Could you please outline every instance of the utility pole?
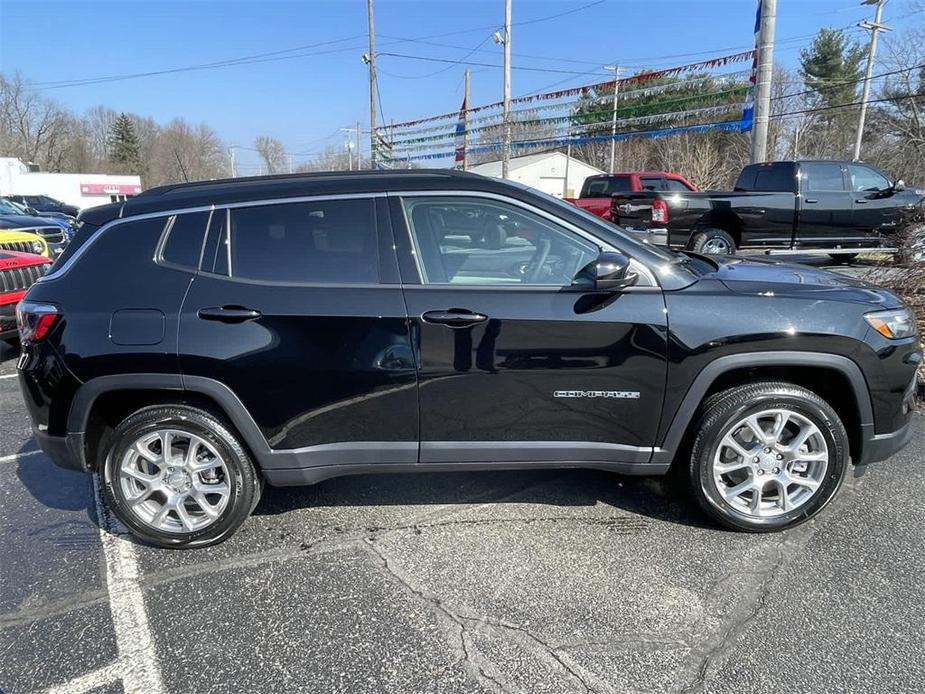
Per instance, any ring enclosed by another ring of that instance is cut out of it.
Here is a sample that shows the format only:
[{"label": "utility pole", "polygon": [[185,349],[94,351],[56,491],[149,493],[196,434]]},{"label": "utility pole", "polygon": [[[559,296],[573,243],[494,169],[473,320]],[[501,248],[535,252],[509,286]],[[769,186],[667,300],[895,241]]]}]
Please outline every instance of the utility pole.
[{"label": "utility pole", "polygon": [[373,0],[367,0],[368,18],[369,52],[368,51],[369,83],[370,123],[370,168],[377,169],[377,158],[376,153],[377,141],[377,97],[378,93],[375,60],[375,36],[374,19]]},{"label": "utility pole", "polygon": [[236,145],[232,145],[228,147],[230,159],[231,171],[231,177],[234,178],[236,177],[235,159],[235,151]]},{"label": "utility pole", "polygon": [[467,67],[464,74],[464,89],[463,112],[463,158],[462,167],[463,171],[468,170],[468,115],[470,92],[470,69]]},{"label": "utility pole", "polygon": [[563,191],[563,198],[569,197],[568,192],[568,187],[569,173],[571,154],[571,110],[569,113],[569,118],[567,124],[567,144],[566,155],[567,157],[565,165]]},{"label": "utility pole", "polygon": [[612,120],[610,150],[610,168],[609,170],[612,174],[615,170],[615,153],[617,110],[619,90],[619,76],[620,70],[619,66],[605,66],[605,69],[614,71],[614,86],[612,110]]},{"label": "utility pole", "polygon": [[871,34],[866,72],[863,87],[861,106],[853,155],[853,160],[859,160],[864,132],[868,102],[870,93],[870,86],[875,60],[878,38],[879,34],[890,29],[881,23],[883,7],[886,0],[864,0],[862,4],[867,5],[876,4],[874,22],[863,21],[857,25],[862,28],[869,30]]},{"label": "utility pole", "polygon": [[291,174],[293,173],[292,153],[288,154],[288,173]]},{"label": "utility pole", "polygon": [[773,52],[776,18],[776,0],[760,0],[760,24],[757,45],[758,57],[754,123],[752,132],[751,163],[759,163],[767,160],[767,152],[773,66]]},{"label": "utility pole", "polygon": [[360,140],[361,134],[360,123],[358,120],[356,123],[356,140],[357,162],[357,169],[359,170],[361,167],[361,157]]},{"label": "utility pole", "polygon": [[511,87],[511,30],[512,0],[505,0],[505,10],[503,44],[504,51],[503,104],[503,132],[502,155],[502,178],[508,179],[510,165],[512,132],[510,115]]}]

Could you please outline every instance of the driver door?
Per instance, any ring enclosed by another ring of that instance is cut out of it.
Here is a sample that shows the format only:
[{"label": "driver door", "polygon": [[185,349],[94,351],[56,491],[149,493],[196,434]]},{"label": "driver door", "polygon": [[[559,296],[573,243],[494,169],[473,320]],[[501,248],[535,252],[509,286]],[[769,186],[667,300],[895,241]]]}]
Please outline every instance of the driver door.
[{"label": "driver door", "polygon": [[419,381],[421,462],[525,463],[548,462],[647,462],[655,440],[666,370],[666,318],[661,290],[653,284],[607,293],[572,288],[570,280],[602,251],[600,243],[547,213],[519,201],[478,193],[393,196],[390,201]]}]

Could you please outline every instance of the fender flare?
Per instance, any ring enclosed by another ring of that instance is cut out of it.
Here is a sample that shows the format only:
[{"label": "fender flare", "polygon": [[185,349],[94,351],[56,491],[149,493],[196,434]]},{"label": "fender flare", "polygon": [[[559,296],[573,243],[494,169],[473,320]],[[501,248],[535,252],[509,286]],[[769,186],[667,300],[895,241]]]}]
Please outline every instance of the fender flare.
[{"label": "fender flare", "polygon": [[661,445],[655,449],[651,462],[670,462],[679,448],[684,435],[695,416],[710,386],[723,374],[736,369],[751,367],[784,366],[797,366],[821,368],[837,371],[846,378],[854,394],[861,428],[861,445],[874,435],[873,409],[867,383],[859,366],[849,358],[836,354],[794,351],[771,351],[730,355],[719,357],[705,366],[694,380],[675,413]]}]

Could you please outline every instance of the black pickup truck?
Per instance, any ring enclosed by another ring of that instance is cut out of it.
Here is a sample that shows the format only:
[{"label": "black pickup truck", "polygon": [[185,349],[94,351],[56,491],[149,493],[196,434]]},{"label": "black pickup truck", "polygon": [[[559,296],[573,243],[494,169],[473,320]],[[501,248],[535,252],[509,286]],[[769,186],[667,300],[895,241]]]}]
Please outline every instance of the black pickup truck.
[{"label": "black pickup truck", "polygon": [[711,254],[733,253],[740,248],[798,251],[815,250],[846,261],[864,249],[891,248],[896,243],[893,235],[903,210],[921,204],[924,191],[908,189],[901,179],[893,182],[875,168],[865,163],[834,161],[782,161],[749,165],[743,169],[732,192],[645,191],[613,195],[611,203],[613,221],[629,230],[644,233],[655,243]]}]

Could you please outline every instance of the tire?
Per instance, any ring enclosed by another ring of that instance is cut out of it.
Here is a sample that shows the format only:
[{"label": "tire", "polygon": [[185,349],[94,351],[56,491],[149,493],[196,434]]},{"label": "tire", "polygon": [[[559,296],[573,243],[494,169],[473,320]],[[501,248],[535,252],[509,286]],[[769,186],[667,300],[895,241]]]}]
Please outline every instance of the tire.
[{"label": "tire", "polygon": [[[109,510],[137,537],[153,545],[168,548],[194,548],[215,544],[229,538],[246,519],[259,501],[263,483],[246,450],[228,427],[211,414],[192,406],[151,406],[134,413],[115,428],[103,466],[103,494]],[[167,465],[163,456],[165,439],[171,452]]]},{"label": "tire", "polygon": [[835,263],[842,264],[850,264],[857,258],[859,254],[855,253],[845,253],[843,254],[829,254],[829,256]]},{"label": "tire", "polygon": [[694,252],[711,255],[730,255],[736,253],[736,244],[732,236],[723,230],[711,228],[697,233],[692,236],[688,245],[688,249]]},{"label": "tire", "polygon": [[[749,532],[770,532],[794,527],[814,516],[831,500],[842,484],[848,464],[849,446],[847,434],[839,417],[827,402],[807,389],[785,382],[760,382],[733,388],[713,396],[705,402],[691,451],[689,478],[693,493],[702,509],[711,517],[727,528]],[[757,424],[768,438],[760,442],[753,428],[742,423],[755,414]],[[771,444],[770,435],[784,422],[779,439]],[[809,432],[804,444],[791,448],[805,432]],[[730,437],[747,456],[743,455],[727,442]],[[761,494],[756,496],[755,486],[761,487]]]}]

